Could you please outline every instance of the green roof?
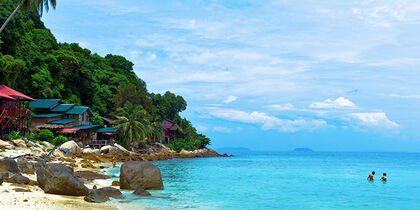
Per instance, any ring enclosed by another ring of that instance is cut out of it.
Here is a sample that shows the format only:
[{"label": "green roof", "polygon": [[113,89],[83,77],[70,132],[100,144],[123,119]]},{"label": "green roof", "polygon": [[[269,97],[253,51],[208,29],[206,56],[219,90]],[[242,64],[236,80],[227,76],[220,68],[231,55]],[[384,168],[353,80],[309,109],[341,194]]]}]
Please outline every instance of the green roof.
[{"label": "green roof", "polygon": [[117,131],[119,129],[117,128],[98,128],[100,129],[96,130],[96,132],[103,133],[113,133]]},{"label": "green roof", "polygon": [[95,128],[95,127],[99,127],[101,125],[83,125],[79,126],[75,126],[70,128],[77,129],[82,129],[80,130]]},{"label": "green roof", "polygon": [[64,114],[41,114],[32,116],[34,118],[48,118],[57,117],[62,115]]},{"label": "green roof", "polygon": [[66,114],[81,114],[85,112],[85,111],[89,109],[89,107],[86,107],[76,106],[66,112]]},{"label": "green roof", "polygon": [[60,104],[54,107],[54,108],[49,111],[53,112],[65,112],[69,110],[74,107],[74,104]]},{"label": "green roof", "polygon": [[48,124],[64,124],[62,125],[66,124],[79,120],[77,119],[60,119],[62,120],[57,120],[48,122]]},{"label": "green roof", "polygon": [[60,102],[62,100],[60,99],[38,99],[35,101],[33,101],[29,103],[29,107],[32,108],[43,108],[48,109],[52,107],[54,105]]}]

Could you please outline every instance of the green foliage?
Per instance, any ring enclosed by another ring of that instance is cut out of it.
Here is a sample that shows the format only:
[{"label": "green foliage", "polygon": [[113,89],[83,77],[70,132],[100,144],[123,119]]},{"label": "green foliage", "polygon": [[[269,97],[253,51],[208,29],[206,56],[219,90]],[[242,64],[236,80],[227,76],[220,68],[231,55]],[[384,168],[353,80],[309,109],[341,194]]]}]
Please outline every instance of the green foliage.
[{"label": "green foliage", "polygon": [[31,132],[26,136],[28,140],[37,140],[37,135],[34,133]]},{"label": "green foliage", "polygon": [[6,138],[9,140],[21,139],[23,137],[19,134],[21,133],[17,131],[13,131],[9,134],[8,134]]},{"label": "green foliage", "polygon": [[65,137],[61,135],[56,137],[55,137],[52,142],[53,145],[57,146],[62,144],[68,141],[69,140]]},{"label": "green foliage", "polygon": [[39,141],[46,141],[50,142],[54,137],[54,135],[50,130],[46,129],[42,129],[38,134],[37,132],[36,139]]},{"label": "green foliage", "polygon": [[103,125],[104,123],[98,112],[93,112],[93,117],[91,119],[92,122],[98,125]]},{"label": "green foliage", "polygon": [[52,148],[49,148],[45,151],[49,152],[52,151]]},{"label": "green foliage", "polygon": [[122,144],[127,146],[132,144],[136,142],[139,143],[145,142],[148,135],[150,131],[148,127],[149,123],[148,119],[149,117],[147,113],[141,105],[136,105],[128,103],[122,108],[118,108],[117,111],[119,118],[117,121],[121,137],[122,135]]},{"label": "green foliage", "polygon": [[3,147],[1,150],[0,148],[0,152],[6,152],[6,151]]},{"label": "green foliage", "polygon": [[180,152],[183,149],[188,151],[192,151],[196,149],[195,144],[187,140],[184,138],[178,138],[173,140],[168,144],[165,145],[172,149],[176,151],[176,152]]}]

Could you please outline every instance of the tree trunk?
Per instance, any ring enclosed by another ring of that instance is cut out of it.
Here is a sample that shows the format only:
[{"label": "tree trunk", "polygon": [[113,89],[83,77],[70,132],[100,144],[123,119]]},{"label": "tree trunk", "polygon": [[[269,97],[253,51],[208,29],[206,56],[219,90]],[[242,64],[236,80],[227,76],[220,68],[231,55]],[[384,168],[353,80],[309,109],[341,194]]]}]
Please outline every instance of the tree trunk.
[{"label": "tree trunk", "polygon": [[10,16],[9,16],[0,29],[0,35],[4,29],[9,22],[10,22],[13,17],[23,4],[26,0],[22,0],[17,7]]}]

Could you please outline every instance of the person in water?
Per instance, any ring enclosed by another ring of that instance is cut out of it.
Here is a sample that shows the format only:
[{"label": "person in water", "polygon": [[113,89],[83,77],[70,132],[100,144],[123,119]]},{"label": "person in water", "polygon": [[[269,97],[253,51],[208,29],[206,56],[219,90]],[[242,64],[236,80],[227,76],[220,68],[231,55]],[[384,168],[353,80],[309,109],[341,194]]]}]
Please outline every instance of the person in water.
[{"label": "person in water", "polygon": [[380,179],[380,180],[385,182],[388,181],[387,176],[386,178],[387,174],[385,173],[383,173],[383,175]]},{"label": "person in water", "polygon": [[374,179],[375,170],[374,172],[373,170],[371,174],[369,174],[369,176],[367,178],[368,181],[373,181]]}]

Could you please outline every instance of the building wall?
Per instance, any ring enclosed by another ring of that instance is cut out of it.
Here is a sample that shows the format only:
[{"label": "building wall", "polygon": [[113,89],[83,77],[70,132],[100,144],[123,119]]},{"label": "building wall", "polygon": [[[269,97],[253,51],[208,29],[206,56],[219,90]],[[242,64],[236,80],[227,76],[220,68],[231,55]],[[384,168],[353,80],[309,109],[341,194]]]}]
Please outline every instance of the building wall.
[{"label": "building wall", "polygon": [[33,126],[37,126],[43,124],[45,124],[50,121],[53,121],[62,119],[62,116],[57,116],[59,117],[45,118],[32,118],[32,124]]}]

